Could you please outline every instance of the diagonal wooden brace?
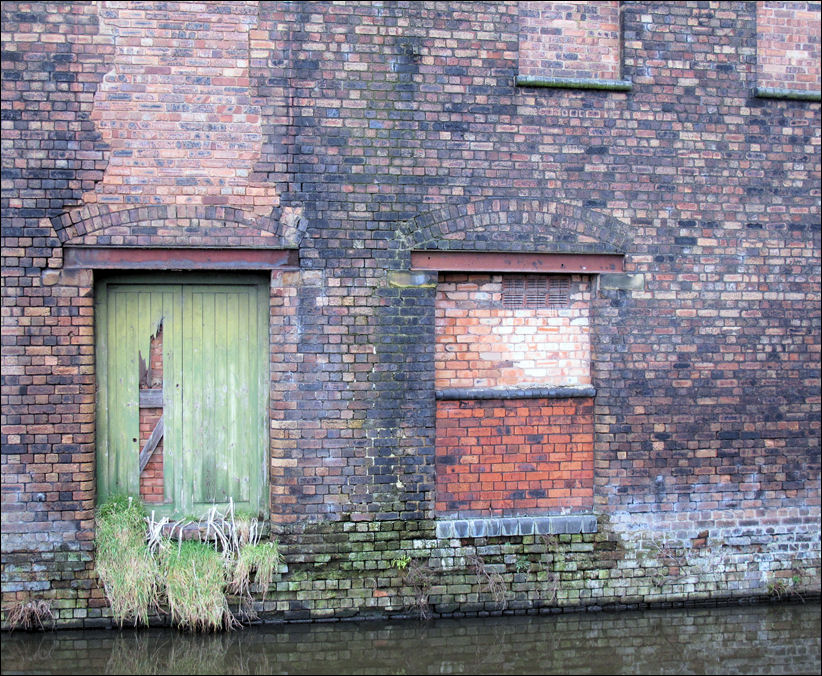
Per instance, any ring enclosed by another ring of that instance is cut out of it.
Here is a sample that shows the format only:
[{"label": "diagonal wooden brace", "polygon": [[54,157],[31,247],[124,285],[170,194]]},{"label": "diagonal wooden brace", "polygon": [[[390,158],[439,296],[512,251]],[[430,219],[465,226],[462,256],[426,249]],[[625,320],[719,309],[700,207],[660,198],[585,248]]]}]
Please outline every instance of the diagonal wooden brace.
[{"label": "diagonal wooden brace", "polygon": [[141,451],[139,457],[139,471],[140,475],[149,461],[160,440],[163,436],[164,428],[163,416],[161,416],[157,422],[150,436]]}]

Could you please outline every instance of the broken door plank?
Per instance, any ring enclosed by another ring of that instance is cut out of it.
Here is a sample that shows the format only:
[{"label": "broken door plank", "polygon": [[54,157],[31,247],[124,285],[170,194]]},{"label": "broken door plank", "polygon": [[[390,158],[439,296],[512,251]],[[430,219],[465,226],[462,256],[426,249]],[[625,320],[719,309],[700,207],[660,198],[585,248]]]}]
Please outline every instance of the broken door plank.
[{"label": "broken door plank", "polygon": [[160,388],[154,388],[152,389],[141,389],[139,393],[139,408],[163,408],[163,390]]}]

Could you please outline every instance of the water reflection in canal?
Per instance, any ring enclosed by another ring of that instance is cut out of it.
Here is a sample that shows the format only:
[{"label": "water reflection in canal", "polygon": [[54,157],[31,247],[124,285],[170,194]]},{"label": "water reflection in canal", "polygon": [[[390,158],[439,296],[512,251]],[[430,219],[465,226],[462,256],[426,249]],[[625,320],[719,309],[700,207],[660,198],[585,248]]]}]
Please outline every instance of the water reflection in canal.
[{"label": "water reflection in canal", "polygon": [[576,673],[585,674],[820,673],[820,608],[817,600],[797,605],[770,605],[527,616],[432,621],[424,624],[414,621],[333,623],[253,627],[227,634],[192,636],[169,630],[95,630],[30,634],[17,632],[2,635],[2,672],[33,674],[419,674]]}]

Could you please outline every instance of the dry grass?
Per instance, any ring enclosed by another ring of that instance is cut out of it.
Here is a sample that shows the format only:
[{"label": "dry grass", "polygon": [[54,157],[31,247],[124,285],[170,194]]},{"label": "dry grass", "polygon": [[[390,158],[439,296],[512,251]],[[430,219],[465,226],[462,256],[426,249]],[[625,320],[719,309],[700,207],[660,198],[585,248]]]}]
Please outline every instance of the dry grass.
[{"label": "dry grass", "polygon": [[499,608],[499,610],[504,610],[507,606],[507,591],[504,580],[500,574],[496,572],[490,572],[486,567],[484,560],[478,556],[472,556],[469,560],[469,564],[477,577],[481,590],[484,583],[485,591],[491,594],[494,602]]},{"label": "dry grass", "polygon": [[30,600],[16,603],[7,610],[7,621],[11,631],[18,629],[29,630],[36,629],[45,630],[45,622],[50,622],[53,629],[55,619],[52,610],[50,602],[45,600]]},{"label": "dry grass", "polygon": [[432,614],[429,602],[429,594],[434,581],[435,573],[431,568],[426,565],[421,564],[416,560],[412,559],[403,566],[398,566],[402,581],[411,588],[413,595],[413,601],[408,605],[416,610],[421,620],[429,620]]}]

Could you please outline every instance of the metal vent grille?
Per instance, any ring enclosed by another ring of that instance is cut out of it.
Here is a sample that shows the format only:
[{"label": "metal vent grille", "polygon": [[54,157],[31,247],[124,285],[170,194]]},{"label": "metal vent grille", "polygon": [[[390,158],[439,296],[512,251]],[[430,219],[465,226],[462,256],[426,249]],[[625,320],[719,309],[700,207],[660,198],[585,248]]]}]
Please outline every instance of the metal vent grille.
[{"label": "metal vent grille", "polygon": [[531,309],[568,307],[569,302],[570,280],[567,276],[526,275],[505,275],[503,279],[503,290],[502,297],[503,307],[507,309]]},{"label": "metal vent grille", "polygon": [[567,307],[569,304],[570,278],[566,276],[553,276],[549,278],[549,284],[550,288],[547,302],[549,308],[556,308]]}]

